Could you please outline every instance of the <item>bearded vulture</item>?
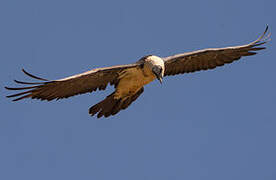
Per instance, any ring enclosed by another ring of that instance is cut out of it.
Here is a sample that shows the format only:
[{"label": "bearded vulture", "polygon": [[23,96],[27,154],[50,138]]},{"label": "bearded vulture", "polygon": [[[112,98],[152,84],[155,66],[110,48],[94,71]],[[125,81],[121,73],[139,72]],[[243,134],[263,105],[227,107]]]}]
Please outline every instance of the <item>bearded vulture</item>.
[{"label": "bearded vulture", "polygon": [[40,80],[40,82],[25,82],[14,80],[18,84],[30,85],[26,87],[19,87],[15,88],[9,87],[4,87],[8,90],[24,90],[22,92],[7,96],[9,98],[14,98],[13,101],[16,101],[28,98],[51,101],[70,97],[76,95],[91,92],[98,90],[105,90],[108,84],[114,85],[115,91],[100,102],[96,104],[89,109],[89,114],[92,116],[96,114],[99,119],[101,116],[108,117],[116,114],[121,110],[125,109],[143,93],[145,85],[157,79],[162,83],[163,76],[168,76],[204,70],[212,69],[232,62],[238,60],[243,56],[248,56],[255,55],[256,51],[264,49],[266,47],[259,47],[269,41],[270,33],[267,36],[268,27],[267,25],[264,33],[256,40],[246,45],[221,48],[212,48],[179,54],[167,57],[160,57],[153,55],[144,56],[139,60],[136,63],[125,65],[114,66],[94,69],[83,73],[57,80],[49,80],[35,76],[22,69],[23,72],[28,76],[35,79]]}]

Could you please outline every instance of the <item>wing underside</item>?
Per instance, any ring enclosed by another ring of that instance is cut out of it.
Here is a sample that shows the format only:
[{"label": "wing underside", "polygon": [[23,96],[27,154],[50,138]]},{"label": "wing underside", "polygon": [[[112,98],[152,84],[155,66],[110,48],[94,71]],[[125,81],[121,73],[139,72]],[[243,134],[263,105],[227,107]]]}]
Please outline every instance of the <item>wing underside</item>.
[{"label": "wing underside", "polygon": [[257,54],[257,51],[265,49],[266,48],[261,46],[268,42],[270,37],[271,33],[267,34],[268,26],[267,26],[263,34],[256,40],[246,45],[229,47],[223,48],[213,48],[200,50],[176,55],[163,58],[165,65],[165,76],[180,74],[193,72],[203,70],[213,69],[219,66],[223,66],[224,64],[228,64],[239,59],[244,56],[249,56]]}]

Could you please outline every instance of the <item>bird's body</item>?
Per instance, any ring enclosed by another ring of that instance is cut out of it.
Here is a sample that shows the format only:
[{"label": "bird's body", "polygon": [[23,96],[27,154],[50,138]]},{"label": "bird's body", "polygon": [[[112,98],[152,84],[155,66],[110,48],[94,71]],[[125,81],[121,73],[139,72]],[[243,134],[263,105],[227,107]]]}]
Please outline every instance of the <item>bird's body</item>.
[{"label": "bird's body", "polygon": [[119,72],[118,79],[118,84],[116,84],[116,90],[104,100],[97,104],[93,106],[89,109],[89,112],[92,116],[98,112],[98,117],[101,117],[103,115],[106,117],[110,115],[114,115],[119,111],[128,107],[132,102],[138,98],[143,91],[145,85],[153,81],[156,77],[152,70],[153,66],[159,66],[164,68],[164,61],[160,57],[149,55],[142,58],[137,62],[137,66],[130,68],[125,69]]},{"label": "bird's body", "polygon": [[51,81],[35,76],[23,70],[25,74],[31,77],[43,81],[33,83],[14,80],[16,83],[32,85],[33,86],[16,88],[5,87],[9,90],[27,90],[20,93],[14,94],[6,97],[18,97],[13,101],[17,101],[26,98],[30,98],[44,100],[49,100],[67,98],[79,94],[81,94],[98,90],[104,90],[108,84],[114,85],[115,91],[100,102],[90,108],[89,112],[92,116],[96,114],[98,118],[103,116],[106,117],[117,114],[120,110],[125,109],[143,93],[145,85],[157,79],[162,83],[163,76],[166,76],[187,73],[202,70],[212,69],[218,66],[221,66],[239,59],[243,56],[248,56],[256,54],[254,51],[265,49],[265,47],[257,47],[265,43],[270,34],[266,37],[264,36],[268,29],[267,27],[264,34],[255,41],[247,45],[230,47],[223,48],[207,49],[175,55],[163,58],[152,55],[145,56],[133,64],[94,69],[90,71],[65,78]]},{"label": "bird's body", "polygon": [[126,69],[119,73],[119,82],[116,88],[115,95],[116,99],[129,96],[134,94],[145,85],[151,82],[156,79],[156,75],[154,74],[152,70],[153,66],[159,65],[164,68],[164,60],[159,57],[151,55],[150,55],[143,57],[140,61],[136,62],[141,65],[132,68]]},{"label": "bird's body", "polygon": [[142,68],[138,67],[137,68],[133,68],[126,70],[122,71],[119,76],[120,81],[119,82],[115,92],[115,98],[118,99],[120,98],[129,96],[136,93],[140,88],[147,84],[155,79],[154,76],[151,75],[145,76]]},{"label": "bird's body", "polygon": [[[130,95],[128,94],[133,94],[137,92],[140,88],[154,80],[156,78],[154,74],[152,72],[150,68],[146,62],[144,65],[131,68],[124,70],[123,71],[119,73],[119,78],[120,80],[116,88],[115,97],[116,98],[124,97]],[[160,61],[164,62],[163,61],[160,57]]]}]

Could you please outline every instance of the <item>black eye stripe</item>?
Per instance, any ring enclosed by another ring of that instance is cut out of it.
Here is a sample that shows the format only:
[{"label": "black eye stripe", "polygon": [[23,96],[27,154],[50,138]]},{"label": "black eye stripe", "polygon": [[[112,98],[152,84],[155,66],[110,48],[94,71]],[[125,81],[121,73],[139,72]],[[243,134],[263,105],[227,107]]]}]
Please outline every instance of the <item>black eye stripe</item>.
[{"label": "black eye stripe", "polygon": [[154,72],[159,74],[162,73],[162,67],[160,66],[155,66],[153,69],[153,71],[156,71]]},{"label": "black eye stripe", "polygon": [[153,71],[154,74],[157,78],[158,76],[158,74],[157,73]]},{"label": "black eye stripe", "polygon": [[160,74],[162,72],[162,68],[160,68],[159,71]]}]

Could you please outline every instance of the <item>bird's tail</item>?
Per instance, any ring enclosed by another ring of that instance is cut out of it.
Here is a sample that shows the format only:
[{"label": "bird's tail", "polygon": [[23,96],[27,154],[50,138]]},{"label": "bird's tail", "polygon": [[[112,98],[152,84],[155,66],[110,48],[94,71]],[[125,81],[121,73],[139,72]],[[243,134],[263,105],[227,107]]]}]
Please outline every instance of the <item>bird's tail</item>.
[{"label": "bird's tail", "polygon": [[144,89],[142,87],[137,93],[133,95],[126,98],[115,99],[115,92],[114,92],[108,96],[102,101],[96,104],[89,109],[89,114],[93,117],[96,113],[98,118],[102,117],[102,116],[106,117],[117,114],[120,110],[125,109],[142,94]]}]

